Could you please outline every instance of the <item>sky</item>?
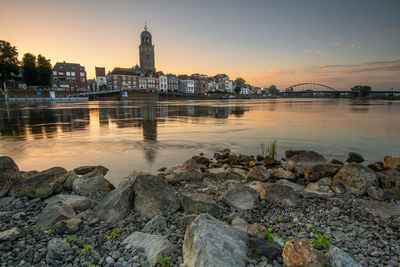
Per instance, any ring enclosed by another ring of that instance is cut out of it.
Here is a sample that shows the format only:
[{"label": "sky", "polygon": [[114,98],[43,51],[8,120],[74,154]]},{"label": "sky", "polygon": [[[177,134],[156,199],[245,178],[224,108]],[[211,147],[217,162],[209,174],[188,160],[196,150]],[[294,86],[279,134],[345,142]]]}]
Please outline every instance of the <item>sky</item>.
[{"label": "sky", "polygon": [[370,85],[376,90],[400,89],[400,1],[338,0],[334,1],[322,0],[228,0],[150,0],[146,1],[126,0],[71,0],[67,1],[49,0],[0,0],[0,40],[5,40],[17,47],[20,60],[24,53],[41,54],[50,59],[52,64],[64,61],[84,65],[89,78],[94,78],[95,66],[105,67],[107,72],[116,67],[132,67],[139,63],[139,38],[146,20],[153,37],[156,69],[166,73],[185,74],[200,73],[210,75],[225,73],[232,79],[243,77],[249,84],[262,87],[274,84],[281,90],[295,84],[305,82],[321,83],[340,90],[347,90],[356,85]]}]

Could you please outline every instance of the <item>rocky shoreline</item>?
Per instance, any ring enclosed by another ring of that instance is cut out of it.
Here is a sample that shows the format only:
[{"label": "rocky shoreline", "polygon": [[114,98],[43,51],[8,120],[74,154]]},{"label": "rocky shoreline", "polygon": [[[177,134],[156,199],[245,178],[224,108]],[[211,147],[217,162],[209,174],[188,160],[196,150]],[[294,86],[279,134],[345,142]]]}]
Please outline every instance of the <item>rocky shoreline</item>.
[{"label": "rocky shoreline", "polygon": [[22,172],[10,157],[0,157],[0,266],[261,266],[400,266],[400,156],[386,156],[383,162],[377,162],[364,167],[362,155],[350,152],[346,164],[334,159],[329,161],[314,151],[286,150],[286,158],[279,161],[270,157],[238,155],[224,148],[211,158],[200,155],[194,156],[177,167],[163,168],[156,174],[133,173],[115,188],[105,177],[108,169],[102,166],[83,166],[70,171],[58,166],[41,172],[34,171]]}]

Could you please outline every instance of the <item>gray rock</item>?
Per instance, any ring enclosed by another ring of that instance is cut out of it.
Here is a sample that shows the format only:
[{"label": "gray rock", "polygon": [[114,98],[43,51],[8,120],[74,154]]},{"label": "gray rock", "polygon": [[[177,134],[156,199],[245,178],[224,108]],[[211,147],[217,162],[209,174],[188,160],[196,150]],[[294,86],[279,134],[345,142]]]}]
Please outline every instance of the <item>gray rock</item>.
[{"label": "gray rock", "polygon": [[286,206],[298,206],[301,204],[301,200],[295,192],[291,187],[275,183],[265,183],[259,187],[259,192],[261,201],[262,200],[266,200],[272,203],[274,203],[285,207]]},{"label": "gray rock", "polygon": [[166,174],[165,179],[168,183],[172,184],[176,184],[185,181],[197,181],[202,180],[202,176],[200,167],[199,166],[194,159],[189,159],[183,163],[177,168],[173,170],[169,173],[168,171]]},{"label": "gray rock", "polygon": [[100,166],[82,166],[74,169],[73,171],[78,175],[83,175],[87,174],[96,170],[100,170],[104,176],[107,174],[108,170],[106,167],[102,166],[98,165]]},{"label": "gray rock", "polygon": [[347,157],[346,162],[353,162],[360,163],[364,162],[364,158],[358,153],[354,152],[350,152],[348,155],[348,159]]},{"label": "gray rock", "polygon": [[125,248],[138,249],[136,248],[143,249],[147,257],[147,259],[151,266],[156,265],[157,261],[159,255],[164,255],[171,256],[175,252],[176,248],[174,244],[169,241],[166,237],[159,235],[153,235],[140,232],[135,232],[129,236],[120,244],[125,245]]},{"label": "gray rock", "polygon": [[219,216],[223,213],[223,208],[219,205],[206,194],[194,193],[192,194],[186,194],[182,195],[181,202],[181,204],[184,210],[189,213],[194,213],[198,214],[203,213],[208,213],[214,216]]},{"label": "gray rock", "polygon": [[169,215],[173,213],[179,209],[180,204],[175,194],[163,180],[158,177],[151,175],[138,175],[134,180],[134,207],[135,211],[146,217],[151,218],[158,215]]},{"label": "gray rock", "polygon": [[385,198],[385,192],[382,188],[374,186],[370,186],[367,190],[368,195],[373,198],[377,200],[384,200]]},{"label": "gray rock", "polygon": [[253,181],[245,185],[246,186],[253,189],[257,192],[258,192],[258,190],[259,186],[263,184],[262,182],[258,181]]},{"label": "gray rock", "polygon": [[302,192],[305,188],[305,187],[296,183],[291,182],[285,179],[281,179],[276,182],[276,184],[281,184],[279,185],[287,186],[291,188],[297,193],[298,193]]},{"label": "gray rock", "polygon": [[206,214],[201,214],[196,219],[186,230],[183,247],[183,254],[184,264],[187,266],[217,266],[221,267],[242,266],[246,266],[246,260],[248,251],[247,242],[248,238],[246,233],[225,224],[217,220],[210,215]]},{"label": "gray rock", "polygon": [[315,182],[322,178],[327,177],[332,177],[343,167],[342,165],[325,163],[326,164],[319,164],[305,167],[304,170],[304,178],[309,182]]},{"label": "gray rock", "polygon": [[241,179],[246,179],[246,178],[248,174],[249,173],[245,170],[240,168],[232,168],[231,171],[232,173],[237,175],[241,177]]},{"label": "gray rock", "polygon": [[285,165],[285,169],[289,171],[295,172],[300,175],[304,174],[304,167],[320,164],[326,163],[326,159],[324,157],[317,153],[313,151],[308,151],[303,153],[295,155],[292,157],[290,159]]},{"label": "gray rock", "polygon": [[73,208],[75,212],[79,212],[83,211],[87,209],[92,209],[96,207],[97,205],[97,201],[91,199],[83,196],[75,195],[71,195],[59,194],[51,197],[45,200],[44,203],[49,204],[47,205],[52,205],[58,202],[61,202],[65,204],[69,205]]},{"label": "gray rock", "polygon": [[290,158],[296,155],[305,153],[307,151],[303,150],[286,150],[285,152],[285,156],[286,158]]},{"label": "gray rock", "polygon": [[383,189],[389,194],[393,197],[398,198],[400,198],[400,171],[396,170],[398,169],[390,169],[379,173],[378,176]]},{"label": "gray rock", "polygon": [[38,217],[37,225],[39,228],[46,229],[52,229],[56,223],[60,221],[72,219],[77,219],[77,217],[72,207],[68,205],[61,203],[56,203],[56,204],[49,206],[46,207],[41,213]]},{"label": "gray rock", "polygon": [[13,241],[17,239],[22,236],[22,232],[17,227],[13,227],[13,228],[0,232],[0,242],[7,241]]},{"label": "gray rock", "polygon": [[270,174],[268,170],[263,166],[254,166],[254,167],[250,169],[249,173],[247,175],[246,179],[249,181],[255,180],[259,181],[264,182],[268,181],[270,177]]},{"label": "gray rock", "polygon": [[345,164],[343,168],[339,170],[339,171],[334,177],[334,183],[341,183],[345,187],[348,192],[358,195],[364,194],[370,186],[378,186],[378,179],[375,174],[372,170],[358,163],[350,162],[352,163]]},{"label": "gray rock", "polygon": [[253,189],[247,186],[241,186],[230,190],[223,195],[222,200],[225,203],[231,207],[232,207],[238,210],[248,210],[254,208],[258,199],[258,192]]},{"label": "gray rock", "polygon": [[151,233],[160,232],[165,228],[167,227],[167,221],[165,217],[161,216],[156,216],[148,222],[146,224],[144,228],[143,229],[144,232]]},{"label": "gray rock", "polygon": [[20,172],[18,167],[14,161],[9,157],[5,156],[1,156],[0,159],[0,197],[6,196],[12,186],[20,179]]},{"label": "gray rock", "polygon": [[325,178],[323,178],[318,181],[314,183],[309,183],[304,190],[304,192],[315,194],[322,196],[329,197],[333,197],[335,194],[333,190],[331,189],[330,185],[332,181],[331,178],[327,177]]},{"label": "gray rock", "polygon": [[237,216],[232,221],[231,225],[235,228],[243,231],[247,233],[248,232],[249,224],[247,221]]},{"label": "gray rock", "polygon": [[0,206],[2,207],[6,207],[10,205],[15,198],[13,197],[0,197]]},{"label": "gray rock", "polygon": [[212,168],[208,169],[209,174],[210,174],[217,177],[222,178],[223,178],[227,175],[226,174],[225,168]]},{"label": "gray rock", "polygon": [[265,256],[271,259],[275,258],[281,253],[281,249],[280,249],[269,242],[267,242],[265,238],[254,238],[254,237],[249,239],[249,247],[255,255],[260,256]]},{"label": "gray rock", "polygon": [[106,193],[111,191],[116,188],[109,182],[109,181],[104,178],[103,171],[102,169],[95,169],[95,170],[84,175],[78,178],[79,179],[74,179],[72,183],[72,190],[76,193],[80,195],[86,196],[91,194],[94,193],[101,192]]},{"label": "gray rock", "polygon": [[271,176],[277,179],[285,179],[291,181],[295,181],[296,179],[296,178],[295,174],[282,168],[283,167],[278,167],[280,168],[270,169],[269,170]]},{"label": "gray rock", "polygon": [[62,192],[64,189],[63,185],[65,181],[67,176],[67,172],[64,168],[58,167],[54,167],[38,173],[29,177],[29,178],[19,180],[11,189],[9,193],[10,196],[20,197],[39,198],[46,198],[56,193]]},{"label": "gray rock", "polygon": [[187,228],[197,217],[197,215],[186,215],[188,216],[183,216],[179,218],[180,224],[182,227]]},{"label": "gray rock", "polygon": [[371,201],[363,200],[362,199],[359,206],[365,209],[374,216],[376,216],[380,217],[385,220],[390,219],[388,218],[400,216],[400,205],[397,203],[389,203],[381,201],[369,200]]},{"label": "gray rock", "polygon": [[63,262],[66,257],[67,259],[67,257],[71,250],[70,244],[64,239],[58,238],[53,238],[48,242],[47,249],[46,261],[53,266],[54,262],[54,261],[59,262]]},{"label": "gray rock", "polygon": [[361,265],[355,261],[346,253],[342,250],[332,245],[326,255],[328,256],[328,261],[330,264],[330,266],[341,267],[359,267],[363,266]]},{"label": "gray rock", "polygon": [[134,206],[133,199],[134,201],[134,180],[119,183],[117,188],[107,194],[104,199],[99,202],[93,213],[90,221],[94,221],[98,219],[102,220],[110,224],[115,224],[122,220],[133,210]]},{"label": "gray rock", "polygon": [[250,236],[259,239],[264,239],[267,237],[268,233],[268,231],[266,227],[258,223],[252,223],[248,228],[247,232],[249,235]]},{"label": "gray rock", "polygon": [[79,218],[71,218],[73,219],[62,220],[54,224],[53,229],[58,233],[68,234],[72,234],[78,231],[82,227],[83,223]]}]

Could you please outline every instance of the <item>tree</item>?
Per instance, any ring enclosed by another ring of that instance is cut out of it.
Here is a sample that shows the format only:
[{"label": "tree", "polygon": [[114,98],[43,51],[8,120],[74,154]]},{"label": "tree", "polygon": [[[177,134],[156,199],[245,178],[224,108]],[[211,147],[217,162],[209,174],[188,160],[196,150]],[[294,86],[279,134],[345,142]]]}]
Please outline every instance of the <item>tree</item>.
[{"label": "tree", "polygon": [[268,89],[268,92],[273,95],[275,95],[279,94],[280,91],[279,91],[275,85],[271,85]]},{"label": "tree", "polygon": [[149,68],[150,69],[146,69],[145,74],[148,75],[152,73],[153,73],[153,69]]},{"label": "tree", "polygon": [[37,60],[37,84],[41,86],[51,86],[52,70],[52,66],[50,62],[51,61],[47,59],[43,56],[39,54]]},{"label": "tree", "polygon": [[245,84],[245,80],[244,79],[239,77],[239,79],[238,77],[235,81],[235,87],[234,91],[238,94],[240,93],[241,89],[244,85]]},{"label": "tree", "polygon": [[355,92],[359,92],[360,94],[360,96],[367,96],[371,90],[372,90],[370,86],[366,86],[358,85],[351,88],[351,91]]},{"label": "tree", "polygon": [[22,64],[22,68],[23,80],[28,86],[35,85],[36,85],[37,81],[36,58],[33,54],[27,53],[23,56]]},{"label": "tree", "polygon": [[1,76],[0,78],[2,82],[3,82],[7,81],[12,72],[13,73],[15,74],[19,73],[19,68],[18,53],[16,47],[11,45],[8,41],[0,40],[0,70]]}]

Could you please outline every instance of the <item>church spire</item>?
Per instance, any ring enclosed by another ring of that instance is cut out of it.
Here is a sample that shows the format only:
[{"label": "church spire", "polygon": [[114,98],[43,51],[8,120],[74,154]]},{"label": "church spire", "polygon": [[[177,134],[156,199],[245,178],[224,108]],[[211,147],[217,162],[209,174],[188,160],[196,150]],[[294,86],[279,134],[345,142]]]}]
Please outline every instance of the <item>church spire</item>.
[{"label": "church spire", "polygon": [[144,29],[146,32],[148,28],[147,27],[147,22],[145,20],[145,25]]}]

